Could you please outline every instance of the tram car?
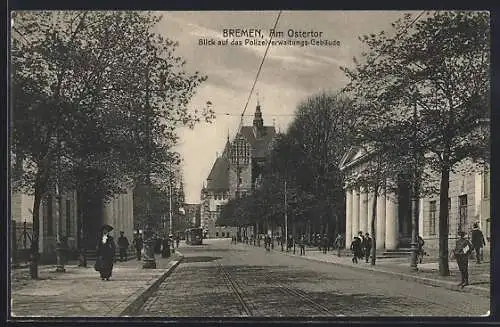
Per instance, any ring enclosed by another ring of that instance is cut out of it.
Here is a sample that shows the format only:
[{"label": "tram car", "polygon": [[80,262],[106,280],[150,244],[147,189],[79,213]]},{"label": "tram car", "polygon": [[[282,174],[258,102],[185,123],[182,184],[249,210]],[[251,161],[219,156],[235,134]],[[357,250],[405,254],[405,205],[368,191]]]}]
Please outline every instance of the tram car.
[{"label": "tram car", "polygon": [[185,232],[185,236],[186,244],[191,245],[201,245],[202,243],[203,235],[203,231],[201,227],[197,228],[191,228],[186,230]]}]

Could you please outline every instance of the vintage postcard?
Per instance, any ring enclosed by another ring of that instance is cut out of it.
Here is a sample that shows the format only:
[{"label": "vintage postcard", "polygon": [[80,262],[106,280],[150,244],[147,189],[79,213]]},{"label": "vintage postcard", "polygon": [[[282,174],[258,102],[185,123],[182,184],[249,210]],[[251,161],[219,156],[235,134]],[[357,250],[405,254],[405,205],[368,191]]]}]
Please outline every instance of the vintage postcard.
[{"label": "vintage postcard", "polygon": [[490,207],[490,13],[481,11],[274,11],[13,11],[10,23],[11,212],[9,237],[11,246],[10,313],[13,319],[45,317],[153,317],[164,320],[196,317],[205,319],[254,318],[336,319],[340,317],[477,317],[490,315],[491,214]]}]

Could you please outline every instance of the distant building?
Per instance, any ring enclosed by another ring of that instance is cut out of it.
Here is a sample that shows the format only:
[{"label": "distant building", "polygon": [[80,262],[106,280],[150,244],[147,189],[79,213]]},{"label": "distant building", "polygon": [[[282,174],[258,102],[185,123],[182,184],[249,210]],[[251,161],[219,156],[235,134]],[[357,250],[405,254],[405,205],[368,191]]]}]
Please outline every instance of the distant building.
[{"label": "distant building", "polygon": [[189,204],[187,203],[183,205],[185,212],[185,219],[190,225],[194,227],[198,227],[201,226],[200,213],[201,204]]},{"label": "distant building", "polygon": [[263,165],[276,135],[275,126],[265,126],[262,117],[261,106],[257,103],[252,126],[242,126],[231,143],[228,138],[221,156],[217,157],[207,178],[206,184],[201,191],[201,225],[205,230],[208,237],[226,237],[237,232],[235,228],[224,230],[224,225],[216,228],[215,224],[225,203],[233,198],[242,197],[252,193],[261,178]]}]

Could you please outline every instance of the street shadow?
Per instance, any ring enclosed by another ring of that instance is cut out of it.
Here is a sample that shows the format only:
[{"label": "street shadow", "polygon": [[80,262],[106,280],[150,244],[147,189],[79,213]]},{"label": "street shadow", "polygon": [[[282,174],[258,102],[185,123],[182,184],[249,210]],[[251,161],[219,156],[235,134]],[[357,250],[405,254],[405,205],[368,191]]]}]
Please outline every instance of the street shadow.
[{"label": "street shadow", "polygon": [[188,263],[207,262],[211,262],[217,260],[222,259],[222,257],[202,256],[185,256],[182,261],[182,263]]}]

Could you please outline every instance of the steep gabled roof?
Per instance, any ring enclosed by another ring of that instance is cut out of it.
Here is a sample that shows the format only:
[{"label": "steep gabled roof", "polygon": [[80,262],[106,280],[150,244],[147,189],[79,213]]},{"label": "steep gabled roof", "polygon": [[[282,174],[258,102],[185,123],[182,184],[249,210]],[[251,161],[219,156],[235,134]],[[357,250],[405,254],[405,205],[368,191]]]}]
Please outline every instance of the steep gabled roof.
[{"label": "steep gabled roof", "polygon": [[206,189],[210,191],[224,191],[229,190],[229,163],[225,157],[218,157],[215,162],[209,175],[207,179],[207,185]]},{"label": "steep gabled roof", "polygon": [[242,126],[240,130],[240,134],[245,137],[245,138],[252,148],[252,157],[262,158],[265,157],[270,147],[271,142],[276,134],[275,127],[273,126],[263,126],[261,132],[262,136],[258,138],[255,137],[254,130],[254,126]]}]

